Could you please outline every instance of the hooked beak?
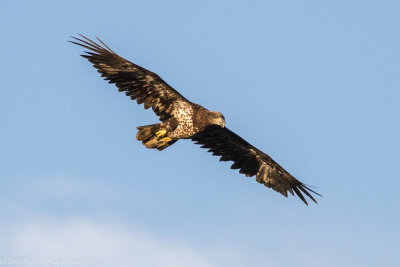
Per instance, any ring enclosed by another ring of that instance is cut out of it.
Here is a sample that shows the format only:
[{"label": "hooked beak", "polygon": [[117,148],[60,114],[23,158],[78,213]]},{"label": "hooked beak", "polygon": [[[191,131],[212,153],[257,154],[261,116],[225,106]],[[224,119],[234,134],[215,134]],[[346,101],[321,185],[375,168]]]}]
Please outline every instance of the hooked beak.
[{"label": "hooked beak", "polygon": [[219,118],[218,123],[218,125],[222,127],[223,129],[225,126],[225,120],[223,118]]}]

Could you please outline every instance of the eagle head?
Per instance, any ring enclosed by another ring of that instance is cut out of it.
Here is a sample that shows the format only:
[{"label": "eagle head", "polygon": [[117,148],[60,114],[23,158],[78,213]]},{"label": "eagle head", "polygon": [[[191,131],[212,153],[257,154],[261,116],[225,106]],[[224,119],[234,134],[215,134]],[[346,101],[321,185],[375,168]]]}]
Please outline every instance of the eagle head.
[{"label": "eagle head", "polygon": [[210,121],[212,125],[213,124],[218,125],[223,128],[225,127],[225,120],[224,116],[220,113],[215,111],[211,111]]}]

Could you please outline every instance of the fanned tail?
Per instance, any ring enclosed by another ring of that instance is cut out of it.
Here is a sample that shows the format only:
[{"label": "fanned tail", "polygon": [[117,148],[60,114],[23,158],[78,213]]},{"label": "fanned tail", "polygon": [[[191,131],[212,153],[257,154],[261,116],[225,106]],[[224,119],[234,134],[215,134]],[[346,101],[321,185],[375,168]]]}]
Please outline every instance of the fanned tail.
[{"label": "fanned tail", "polygon": [[177,141],[176,139],[172,139],[166,136],[168,134],[167,130],[162,128],[160,124],[151,124],[153,125],[141,126],[137,127],[138,131],[136,138],[137,140],[142,141],[142,144],[147,148],[152,149],[156,148],[160,151],[166,148],[171,145]]}]

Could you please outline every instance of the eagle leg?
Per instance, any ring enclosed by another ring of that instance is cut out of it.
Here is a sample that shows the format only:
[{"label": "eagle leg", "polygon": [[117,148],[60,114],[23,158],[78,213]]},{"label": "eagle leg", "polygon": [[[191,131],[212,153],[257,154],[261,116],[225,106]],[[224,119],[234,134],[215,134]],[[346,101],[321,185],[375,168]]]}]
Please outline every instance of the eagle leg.
[{"label": "eagle leg", "polygon": [[164,137],[167,133],[168,132],[164,129],[162,129],[158,131],[154,134],[158,137],[156,138],[159,138]]},{"label": "eagle leg", "polygon": [[169,142],[173,140],[174,139],[168,138],[170,137],[166,137],[164,138],[163,138],[159,141],[164,142]]},{"label": "eagle leg", "polygon": [[167,137],[168,131],[168,127],[164,128],[164,127],[169,125],[154,124],[150,125],[137,127],[138,131],[137,136],[136,135],[137,140],[142,141],[142,143],[146,148],[153,149],[163,150],[177,141],[178,140]]}]

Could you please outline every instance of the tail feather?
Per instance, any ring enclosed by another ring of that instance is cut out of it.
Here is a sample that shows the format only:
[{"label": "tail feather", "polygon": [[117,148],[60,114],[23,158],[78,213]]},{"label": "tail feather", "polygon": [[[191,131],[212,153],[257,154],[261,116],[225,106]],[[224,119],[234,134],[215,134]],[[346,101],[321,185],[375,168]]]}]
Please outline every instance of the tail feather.
[{"label": "tail feather", "polygon": [[[160,151],[171,145],[177,141],[176,139],[167,139],[163,138],[167,133],[166,129],[162,129],[162,128],[160,124],[152,124],[154,125],[140,126],[136,128],[139,130],[136,136],[137,141],[138,140],[143,142],[141,143],[147,148],[152,149],[156,148]],[[163,130],[165,130],[165,134],[162,135],[164,136],[157,136],[157,132],[158,133]]]},{"label": "tail feather", "polygon": [[154,125],[140,126],[136,128],[139,130],[136,137],[138,141],[145,141],[155,136],[157,131],[161,128],[159,124],[152,124]]}]

